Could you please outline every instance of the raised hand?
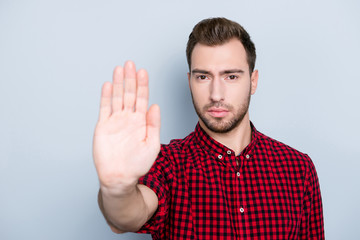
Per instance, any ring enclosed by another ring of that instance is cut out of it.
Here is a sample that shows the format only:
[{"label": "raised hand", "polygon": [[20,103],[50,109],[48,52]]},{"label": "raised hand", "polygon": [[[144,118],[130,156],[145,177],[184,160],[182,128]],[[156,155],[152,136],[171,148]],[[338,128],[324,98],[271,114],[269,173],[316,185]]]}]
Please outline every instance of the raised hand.
[{"label": "raised hand", "polygon": [[113,74],[113,83],[105,82],[102,89],[99,119],[95,131],[93,145],[93,154],[94,160],[101,186],[111,191],[116,192],[137,184],[137,180],[148,172],[156,158],[160,149],[160,110],[158,105],[153,105],[148,109],[148,76],[146,70],[140,70],[136,72],[135,64],[129,60],[124,67],[116,67]]}]

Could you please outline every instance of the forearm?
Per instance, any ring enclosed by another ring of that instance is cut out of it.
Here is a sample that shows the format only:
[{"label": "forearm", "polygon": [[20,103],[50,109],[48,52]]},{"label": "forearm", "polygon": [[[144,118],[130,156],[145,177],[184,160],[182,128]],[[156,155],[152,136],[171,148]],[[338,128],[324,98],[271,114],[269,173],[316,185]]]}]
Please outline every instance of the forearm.
[{"label": "forearm", "polygon": [[104,188],[100,188],[98,202],[99,202],[99,206],[104,216],[114,231],[114,227],[119,231],[115,231],[119,233],[124,232],[133,232],[139,230],[146,222],[151,216],[149,215],[151,214],[147,205],[144,198],[143,194],[139,188],[139,186],[134,186],[134,187],[121,194],[114,194]]}]

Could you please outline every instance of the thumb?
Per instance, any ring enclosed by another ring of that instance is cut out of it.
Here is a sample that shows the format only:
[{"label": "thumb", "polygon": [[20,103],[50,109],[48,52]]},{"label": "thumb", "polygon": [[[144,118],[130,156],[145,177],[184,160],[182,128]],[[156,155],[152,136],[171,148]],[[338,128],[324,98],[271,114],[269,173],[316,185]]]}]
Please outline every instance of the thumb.
[{"label": "thumb", "polygon": [[155,141],[159,143],[160,145],[160,127],[161,123],[160,116],[160,107],[156,104],[152,105],[151,105],[146,115],[147,135],[146,139],[148,140],[146,141]]}]

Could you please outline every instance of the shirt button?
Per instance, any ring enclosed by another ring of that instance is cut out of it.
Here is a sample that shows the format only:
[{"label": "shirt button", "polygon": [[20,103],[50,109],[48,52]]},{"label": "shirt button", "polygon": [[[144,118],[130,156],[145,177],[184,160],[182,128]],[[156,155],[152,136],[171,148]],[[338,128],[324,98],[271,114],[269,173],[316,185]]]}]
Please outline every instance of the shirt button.
[{"label": "shirt button", "polygon": [[218,155],[218,159],[222,159],[222,155]]},{"label": "shirt button", "polygon": [[241,173],[240,175],[240,172],[237,172],[237,176],[240,177]]},{"label": "shirt button", "polygon": [[244,213],[244,208],[241,207],[239,210],[241,213]]},{"label": "shirt button", "polygon": [[248,160],[250,157],[250,155],[247,154],[246,157]]},{"label": "shirt button", "polygon": [[232,153],[229,149],[227,152],[228,156],[229,155]]}]

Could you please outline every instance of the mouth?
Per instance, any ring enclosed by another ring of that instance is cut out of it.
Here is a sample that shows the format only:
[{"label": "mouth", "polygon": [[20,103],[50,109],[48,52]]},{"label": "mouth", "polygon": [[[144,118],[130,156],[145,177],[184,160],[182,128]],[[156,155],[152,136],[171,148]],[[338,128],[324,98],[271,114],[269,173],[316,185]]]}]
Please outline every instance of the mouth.
[{"label": "mouth", "polygon": [[220,108],[212,107],[213,108],[209,108],[207,111],[210,116],[217,118],[221,118],[226,116],[226,114],[227,116],[229,112],[228,110],[224,108]]}]

